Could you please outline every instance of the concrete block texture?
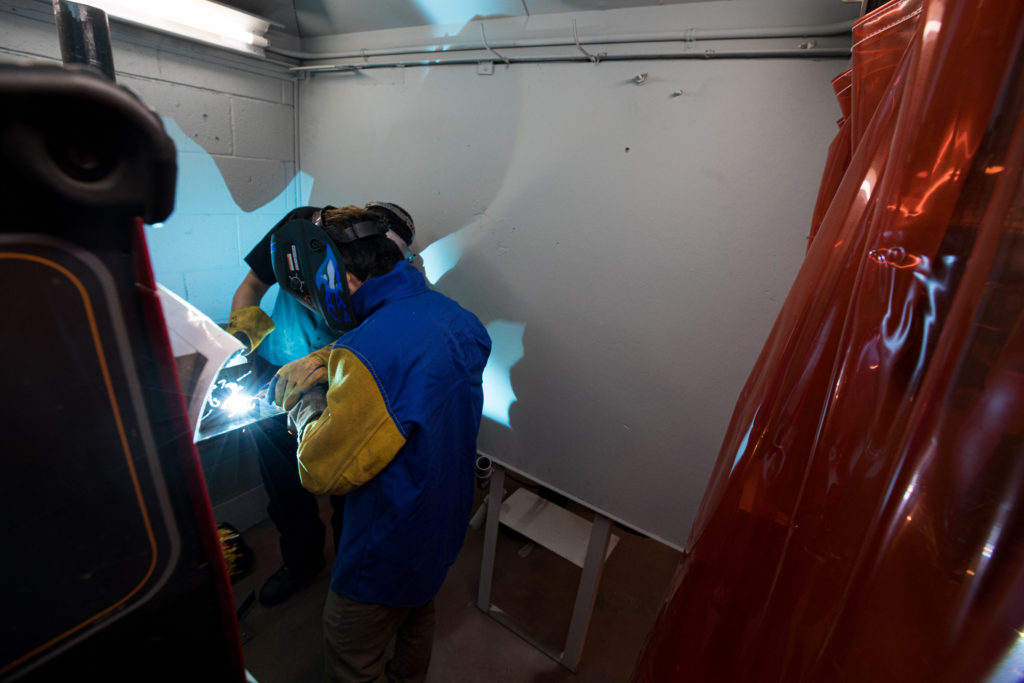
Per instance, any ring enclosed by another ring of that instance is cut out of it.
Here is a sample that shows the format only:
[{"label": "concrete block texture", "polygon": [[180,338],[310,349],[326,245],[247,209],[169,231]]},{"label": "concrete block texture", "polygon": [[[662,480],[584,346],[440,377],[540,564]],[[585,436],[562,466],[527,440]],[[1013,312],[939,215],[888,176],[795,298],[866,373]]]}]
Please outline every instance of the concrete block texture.
[{"label": "concrete block texture", "polygon": [[240,267],[192,271],[185,274],[185,299],[198,308],[216,323],[226,323],[229,317],[231,300],[237,286],[243,279],[248,270]]},{"label": "concrete block texture", "polygon": [[234,156],[282,160],[295,160],[295,132],[294,107],[241,97],[231,97],[232,127],[234,135]]},{"label": "concrete block texture", "polygon": [[[291,102],[294,77],[283,67],[178,37],[164,34],[116,20],[111,20],[111,33],[114,64],[118,77],[131,76],[180,83],[226,95],[237,95],[278,103]],[[59,43],[50,3],[33,0],[4,0],[0,5],[0,54],[10,54],[16,58],[60,59]]]},{"label": "concrete block texture", "polygon": [[228,186],[232,196],[239,208],[246,212],[255,211],[282,192],[292,179],[294,164],[276,159],[256,159],[214,155],[213,158],[223,177],[228,180]]},{"label": "concrete block texture", "polygon": [[173,118],[187,135],[210,154],[232,154],[232,141],[230,100],[222,94],[185,85],[123,75],[118,82],[134,92],[150,107],[163,116]]},{"label": "concrete block texture", "polygon": [[238,251],[237,220],[235,216],[219,215],[182,214],[173,216],[162,228],[153,230],[149,234],[151,258],[155,272],[159,275],[165,270],[180,270],[184,271],[238,267],[239,262]]},{"label": "concrete block texture", "polygon": [[[282,92],[282,81],[291,87],[292,76],[282,68],[280,76],[256,72],[265,68],[261,62],[253,66],[251,58],[229,55],[221,57],[216,61],[205,61],[190,55],[162,50],[159,54],[159,76],[168,81],[189,83],[193,87],[212,91],[224,95],[236,95],[281,104]],[[233,63],[229,66],[224,60],[229,60]],[[202,46],[196,50],[206,50]]]},{"label": "concrete block texture", "polygon": [[0,9],[0,51],[5,61],[19,59],[51,59],[59,61],[61,57],[56,29],[52,22],[48,24],[39,20],[36,12],[31,11],[27,12],[20,6],[25,3],[16,3],[9,6],[5,3]]},{"label": "concrete block texture", "polygon": [[[285,68],[119,22],[111,23],[113,55],[118,84],[131,91],[160,116],[178,151],[178,180],[174,211],[161,228],[147,227],[150,255],[157,280],[219,322],[227,319],[232,294],[248,270],[242,258],[278,219],[297,201],[297,191],[287,190],[296,173],[295,132],[295,80]],[[50,3],[33,0],[0,0],[0,59],[60,61],[59,43]],[[274,297],[267,296],[265,304],[272,307]]]},{"label": "concrete block texture", "polygon": [[238,216],[238,241],[239,265],[248,268],[244,261],[245,256],[260,242],[267,233],[283,216],[285,212],[256,211]]}]

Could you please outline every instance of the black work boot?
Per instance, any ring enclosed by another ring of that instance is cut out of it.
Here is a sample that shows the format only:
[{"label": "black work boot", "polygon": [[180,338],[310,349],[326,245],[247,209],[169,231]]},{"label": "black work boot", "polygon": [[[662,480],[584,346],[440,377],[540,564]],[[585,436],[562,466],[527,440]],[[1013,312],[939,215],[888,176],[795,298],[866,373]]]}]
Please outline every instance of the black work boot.
[{"label": "black work boot", "polygon": [[311,566],[294,569],[287,565],[283,566],[272,575],[268,579],[263,585],[259,593],[259,601],[266,606],[272,606],[283,602],[300,589],[311,582],[320,572],[326,564],[321,557],[320,562]]}]

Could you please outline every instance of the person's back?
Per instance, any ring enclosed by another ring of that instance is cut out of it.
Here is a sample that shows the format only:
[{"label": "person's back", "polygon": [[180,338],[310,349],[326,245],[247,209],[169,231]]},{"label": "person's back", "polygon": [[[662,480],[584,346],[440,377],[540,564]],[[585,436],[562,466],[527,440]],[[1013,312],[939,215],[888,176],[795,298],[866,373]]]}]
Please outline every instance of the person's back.
[{"label": "person's back", "polygon": [[[300,226],[276,252],[293,256],[278,274],[279,284],[287,279],[292,295],[319,308],[353,309],[360,322],[333,345],[327,359],[327,390],[292,387],[274,395],[280,405],[293,405],[288,414],[300,438],[298,462],[302,485],[314,493],[346,494],[345,521],[323,615],[326,669],[331,680],[383,680],[384,675],[406,681],[424,681],[429,663],[434,629],[433,600],[462,545],[471,513],[477,436],[482,414],[482,375],[492,345],[481,321],[452,300],[429,289],[423,275],[409,263],[374,217],[350,211],[325,209],[323,222]],[[393,657],[386,658],[388,642],[396,641]],[[307,274],[317,272],[315,287]]]},{"label": "person's back", "polygon": [[337,341],[331,357],[331,377],[345,376],[349,383],[355,373],[367,372],[377,391],[367,392],[368,400],[381,401],[406,443],[382,472],[348,494],[346,517],[331,589],[356,600],[394,605],[417,605],[433,598],[460,549],[471,513],[477,436],[482,412],[482,373],[491,345],[485,329],[476,317],[445,296],[428,289],[423,277],[409,264],[402,261],[388,275],[368,279],[352,298],[358,312],[369,314],[360,326]]}]

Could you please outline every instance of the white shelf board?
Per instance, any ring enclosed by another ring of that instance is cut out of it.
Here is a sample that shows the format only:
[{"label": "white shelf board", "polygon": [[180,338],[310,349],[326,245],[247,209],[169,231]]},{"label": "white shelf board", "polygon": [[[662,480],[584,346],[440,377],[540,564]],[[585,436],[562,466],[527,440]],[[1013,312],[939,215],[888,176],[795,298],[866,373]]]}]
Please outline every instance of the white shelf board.
[{"label": "white shelf board", "polygon": [[[519,488],[502,502],[499,522],[582,568],[584,564],[592,526],[591,522],[568,510],[542,498],[527,489]],[[612,533],[605,556],[606,561],[619,541],[619,537]]]}]

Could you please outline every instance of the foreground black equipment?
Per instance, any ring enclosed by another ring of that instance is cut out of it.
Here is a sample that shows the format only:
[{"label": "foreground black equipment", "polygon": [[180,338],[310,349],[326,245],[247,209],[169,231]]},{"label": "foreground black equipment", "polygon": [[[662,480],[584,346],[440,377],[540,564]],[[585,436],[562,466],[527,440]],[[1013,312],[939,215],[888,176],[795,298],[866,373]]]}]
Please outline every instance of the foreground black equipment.
[{"label": "foreground black equipment", "polygon": [[0,576],[5,595],[0,633],[0,681],[53,681],[95,677],[105,681],[244,681],[245,675],[232,596],[145,245],[142,223],[163,220],[174,208],[175,151],[157,116],[130,94],[93,71],[59,66],[0,66],[0,136],[0,281],[5,395],[0,506],[4,540]]}]

